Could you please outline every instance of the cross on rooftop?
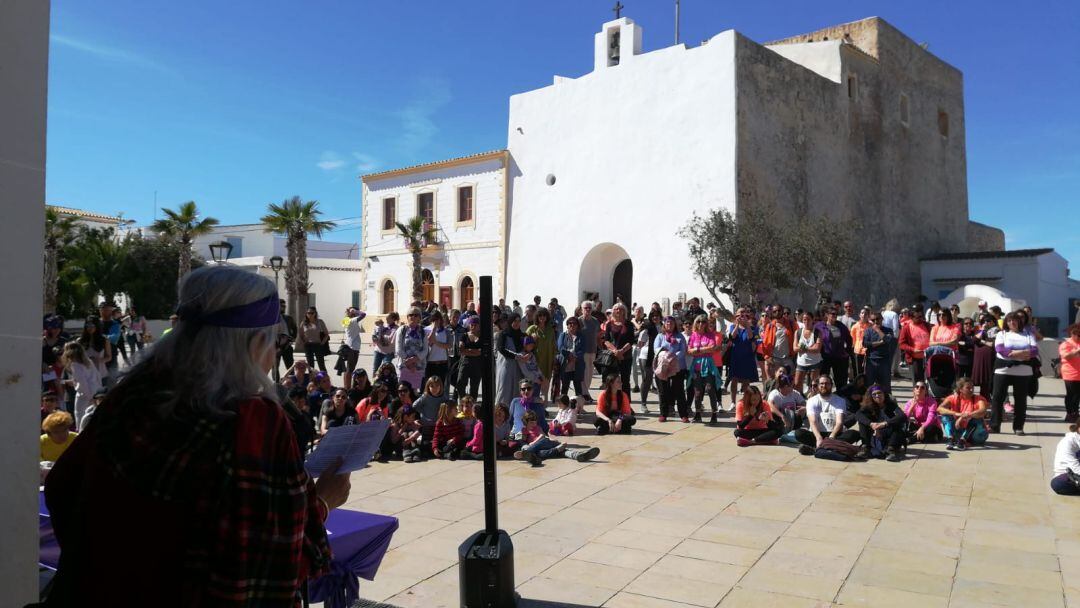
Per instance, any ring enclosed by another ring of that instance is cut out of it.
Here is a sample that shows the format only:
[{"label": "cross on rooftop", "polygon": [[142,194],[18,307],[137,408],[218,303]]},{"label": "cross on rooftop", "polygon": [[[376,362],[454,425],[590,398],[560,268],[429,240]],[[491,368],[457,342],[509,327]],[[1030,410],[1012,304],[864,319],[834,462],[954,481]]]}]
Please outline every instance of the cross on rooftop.
[{"label": "cross on rooftop", "polygon": [[621,10],[626,7],[620,3],[622,2],[617,0],[612,10],[614,11],[616,19],[620,18],[621,14]]}]

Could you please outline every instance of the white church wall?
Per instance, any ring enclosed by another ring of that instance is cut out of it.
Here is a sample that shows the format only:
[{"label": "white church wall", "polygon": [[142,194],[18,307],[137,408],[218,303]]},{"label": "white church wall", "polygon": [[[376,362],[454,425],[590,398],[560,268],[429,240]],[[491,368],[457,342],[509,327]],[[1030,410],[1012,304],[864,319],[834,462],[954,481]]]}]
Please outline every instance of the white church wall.
[{"label": "white church wall", "polygon": [[[507,265],[507,299],[530,297],[542,284],[545,299],[553,295],[566,303],[580,300],[582,287],[610,294],[611,259],[582,275],[582,262],[593,247],[607,242],[624,249],[633,262],[633,299],[639,301],[674,299],[681,292],[704,292],[690,271],[685,242],[675,234],[694,212],[721,206],[733,208],[736,195],[734,32],[726,32],[691,50],[680,45],[635,56],[632,60],[538,90],[511,96],[508,144],[515,164],[512,168],[513,191]],[[582,278],[597,280],[610,277],[599,285],[581,285]]]},{"label": "white church wall", "polygon": [[836,83],[841,83],[843,67],[840,52],[841,40],[832,40],[819,42],[772,45],[765,45],[768,49],[795,63],[800,65]]}]

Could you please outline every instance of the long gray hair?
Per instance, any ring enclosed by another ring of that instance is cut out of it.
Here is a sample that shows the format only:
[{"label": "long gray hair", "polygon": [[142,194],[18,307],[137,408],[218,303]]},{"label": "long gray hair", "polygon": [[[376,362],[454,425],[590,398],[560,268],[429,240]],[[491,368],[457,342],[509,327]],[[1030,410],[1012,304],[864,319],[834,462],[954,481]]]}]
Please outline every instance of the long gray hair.
[{"label": "long gray hair", "polygon": [[[164,380],[170,376],[173,381],[169,387],[152,387],[166,393],[152,405],[162,408],[159,414],[166,415],[183,400],[195,411],[211,415],[227,414],[226,404],[256,396],[279,402],[279,396],[275,386],[251,352],[260,339],[266,348],[274,348],[277,331],[276,326],[249,328],[223,327],[201,323],[182,314],[173,330],[155,342],[145,354],[143,359],[123,376],[117,388],[142,384],[142,380],[153,378]],[[194,310],[204,315],[254,302],[272,296],[276,299],[276,287],[271,280],[240,268],[216,265],[203,267],[190,273],[181,284],[178,310]]]}]

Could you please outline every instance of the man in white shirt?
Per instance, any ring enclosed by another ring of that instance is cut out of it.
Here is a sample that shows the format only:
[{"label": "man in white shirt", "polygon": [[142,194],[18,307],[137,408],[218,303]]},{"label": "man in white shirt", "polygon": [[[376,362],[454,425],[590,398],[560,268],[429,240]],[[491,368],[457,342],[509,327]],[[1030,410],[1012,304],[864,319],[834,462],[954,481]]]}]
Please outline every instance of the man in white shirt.
[{"label": "man in white shirt", "polygon": [[1080,434],[1078,434],[1078,425],[1074,423],[1069,425],[1068,431],[1058,444],[1055,455],[1053,472],[1055,477],[1051,479],[1051,487],[1058,495],[1080,495],[1080,488],[1070,480],[1069,471],[1075,475],[1080,474],[1080,460],[1078,456],[1080,452]]},{"label": "man in white shirt", "polygon": [[351,387],[352,376],[357,364],[359,353],[361,346],[361,328],[360,323],[366,315],[366,313],[350,307],[347,312],[349,320],[346,326],[344,343],[347,348],[346,355],[346,371],[344,379],[344,387],[347,392]]},{"label": "man in white shirt", "polygon": [[852,301],[845,301],[843,304],[843,314],[838,317],[838,320],[846,326],[850,330],[854,324],[858,321],[854,305]]},{"label": "man in white shirt", "polygon": [[844,429],[844,416],[847,411],[847,403],[845,399],[833,393],[832,379],[826,375],[822,375],[817,382],[818,393],[806,401],[806,412],[809,429],[795,429],[795,438],[801,443],[800,454],[812,455],[823,438],[828,437],[854,444],[860,437],[856,429]]}]

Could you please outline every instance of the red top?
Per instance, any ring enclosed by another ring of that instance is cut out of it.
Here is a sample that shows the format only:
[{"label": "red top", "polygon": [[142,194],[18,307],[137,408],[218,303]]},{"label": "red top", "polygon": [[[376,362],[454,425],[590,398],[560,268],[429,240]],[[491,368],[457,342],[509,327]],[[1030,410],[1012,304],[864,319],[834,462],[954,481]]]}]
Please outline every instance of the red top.
[{"label": "red top", "polygon": [[[955,323],[951,325],[938,324],[933,327],[930,332],[930,341],[944,343],[959,339],[962,326]],[[958,351],[958,344],[951,344],[950,346],[954,351]]]},{"label": "red top", "polygon": [[436,447],[441,447],[448,443],[450,440],[455,439],[456,443],[459,447],[464,447],[464,441],[465,435],[464,430],[464,426],[459,419],[455,418],[449,423],[445,423],[440,420],[436,422],[432,439],[432,445]]},{"label": "red top", "polygon": [[[50,471],[44,491],[62,556],[53,593],[59,602],[91,599],[95,605],[142,606],[152,597],[155,606],[300,606],[299,590],[309,573],[318,573],[330,559],[323,523],[327,514],[303,468],[288,417],[278,405],[256,398],[237,405],[230,463],[205,458],[206,450],[177,451],[166,467],[180,471],[174,485],[156,487],[156,491],[195,492],[195,496],[177,495],[171,501],[155,497],[118,474],[101,447],[98,435],[110,410],[101,411]],[[129,449],[154,459],[152,450],[136,439]],[[205,526],[208,513],[218,517],[216,525]],[[206,547],[200,541],[208,528],[212,535]],[[198,482],[184,477],[185,473],[196,475]],[[196,429],[191,437],[203,438]]]},{"label": "red top", "polygon": [[1069,355],[1080,351],[1080,340],[1071,337],[1059,344],[1059,356],[1061,357],[1060,370],[1062,379],[1066,381],[1080,381],[1080,357],[1075,356],[1071,357]]},{"label": "red top", "polygon": [[929,347],[930,337],[930,327],[924,323],[911,321],[902,325],[898,340],[899,348],[912,359],[921,359],[925,358],[924,350]]},{"label": "red top", "polygon": [[620,414],[626,416],[632,415],[632,411],[629,399],[625,393],[621,391],[616,392],[618,404],[617,411],[613,411],[612,404],[609,404],[608,391],[601,392],[595,411],[609,417]]},{"label": "red top", "polygon": [[[747,424],[741,428],[752,430],[768,429],[767,423],[770,417],[770,410],[768,404],[763,402],[759,404],[757,413],[753,419]],[[745,403],[741,400],[737,403],[736,410],[736,421],[741,422],[747,415],[748,407],[743,404]]]},{"label": "red top", "polygon": [[389,414],[387,406],[382,406],[376,401],[369,397],[362,399],[355,409],[358,422],[366,422],[370,420],[373,413],[378,410],[383,418],[387,418]]}]

